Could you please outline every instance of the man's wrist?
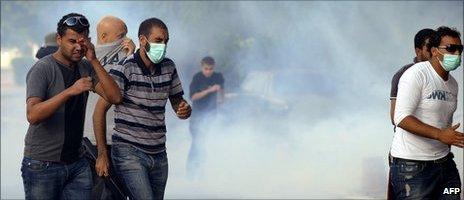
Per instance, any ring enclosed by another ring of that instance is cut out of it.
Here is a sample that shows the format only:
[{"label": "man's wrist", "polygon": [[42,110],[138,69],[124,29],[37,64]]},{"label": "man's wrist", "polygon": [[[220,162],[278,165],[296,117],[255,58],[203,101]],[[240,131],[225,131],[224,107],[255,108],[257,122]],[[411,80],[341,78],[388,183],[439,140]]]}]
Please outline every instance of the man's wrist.
[{"label": "man's wrist", "polygon": [[96,57],[91,60],[88,61],[92,64],[93,67],[100,66],[101,66],[101,65],[97,58]]},{"label": "man's wrist", "polygon": [[441,129],[438,129],[434,131],[433,134],[433,139],[440,141],[441,141],[440,138],[441,133]]},{"label": "man's wrist", "polygon": [[97,152],[98,150],[98,156],[104,155],[102,156],[107,156],[107,149],[104,147],[100,148],[98,148]]},{"label": "man's wrist", "polygon": [[66,98],[70,98],[71,97],[75,95],[73,95],[71,89],[72,91],[72,86],[68,88],[63,91],[63,93]]}]

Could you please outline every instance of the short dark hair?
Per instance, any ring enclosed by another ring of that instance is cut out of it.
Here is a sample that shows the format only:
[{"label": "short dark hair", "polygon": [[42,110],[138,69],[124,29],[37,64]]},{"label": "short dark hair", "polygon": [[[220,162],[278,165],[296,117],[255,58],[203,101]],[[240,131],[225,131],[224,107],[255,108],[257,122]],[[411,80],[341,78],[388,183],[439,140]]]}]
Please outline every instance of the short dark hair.
[{"label": "short dark hair", "polygon": [[414,38],[414,47],[417,48],[421,48],[427,43],[425,43],[428,38],[430,43],[430,38],[431,38],[435,31],[434,30],[429,28],[424,28],[426,29],[423,29],[418,32],[417,33]]},{"label": "short dark hair", "polygon": [[168,29],[165,23],[161,20],[157,18],[150,18],[145,20],[140,24],[138,32],[138,36],[143,35],[148,38],[150,34],[151,29],[154,27],[158,27],[167,31],[168,33]]},{"label": "short dark hair", "polygon": [[65,20],[71,17],[81,17],[85,18],[86,17],[81,14],[75,13],[71,13],[62,17],[60,21],[58,22],[57,27],[57,33],[61,36],[63,36],[64,35],[66,30],[69,29],[76,31],[78,33],[83,33],[86,31],[87,36],[89,33],[89,29],[90,25],[88,26],[83,26],[82,24],[78,23],[74,26],[72,26],[72,27],[65,24],[64,23]]},{"label": "short dark hair", "polygon": [[215,65],[215,61],[214,58],[211,57],[211,56],[208,56],[204,57],[201,61],[201,65],[205,64],[210,65]]},{"label": "short dark hair", "polygon": [[431,38],[429,42],[429,48],[434,47],[438,47],[440,44],[443,37],[448,36],[455,38],[460,38],[460,34],[455,28],[451,28],[444,26],[440,26],[442,27],[437,28],[435,32]]}]

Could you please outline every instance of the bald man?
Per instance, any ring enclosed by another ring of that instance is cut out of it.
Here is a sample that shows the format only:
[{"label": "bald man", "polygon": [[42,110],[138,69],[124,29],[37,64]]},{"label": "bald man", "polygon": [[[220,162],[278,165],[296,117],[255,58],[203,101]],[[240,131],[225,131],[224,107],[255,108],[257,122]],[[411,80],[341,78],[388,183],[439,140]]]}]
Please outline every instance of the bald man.
[{"label": "bald man", "polygon": [[[103,66],[105,70],[109,71],[112,67],[125,59],[129,55],[133,54],[135,49],[135,45],[132,40],[126,37],[127,32],[127,25],[120,19],[113,16],[106,16],[101,19],[97,25],[97,45],[95,46],[95,50],[97,58]],[[93,115],[95,106],[99,96],[93,95],[89,95],[87,104],[84,131],[84,136],[89,139],[95,149],[96,147],[96,143],[99,138],[96,139],[93,128]],[[107,122],[100,122],[108,129],[104,130],[107,134],[106,138],[102,138],[103,140],[107,140],[107,144],[112,144],[111,139],[111,129],[114,123],[113,121],[114,109],[110,108],[108,112]],[[99,160],[96,160],[96,169],[101,168]]]},{"label": "bald man", "polygon": [[112,16],[104,16],[100,21],[97,26],[97,42],[96,49],[97,57],[103,65],[107,64],[110,66],[116,64],[127,56],[133,53],[135,49],[135,45],[132,40],[126,37],[127,31],[127,27],[125,23],[120,19],[116,17]]}]

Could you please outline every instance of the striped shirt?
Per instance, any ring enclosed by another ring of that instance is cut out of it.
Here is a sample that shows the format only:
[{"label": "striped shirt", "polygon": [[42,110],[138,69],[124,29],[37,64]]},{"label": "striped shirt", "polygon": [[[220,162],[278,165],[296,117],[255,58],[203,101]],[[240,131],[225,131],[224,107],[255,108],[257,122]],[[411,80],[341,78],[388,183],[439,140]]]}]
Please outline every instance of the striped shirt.
[{"label": "striped shirt", "polygon": [[109,73],[118,85],[123,95],[123,101],[120,105],[115,105],[115,113],[114,118],[115,126],[113,130],[113,143],[121,142],[128,143],[148,153],[157,153],[165,151],[166,134],[165,117],[165,107],[168,99],[177,96],[181,96],[184,94],[178,74],[173,61],[167,58],[163,59],[160,63],[154,65],[154,72],[150,72],[141,59],[138,49],[137,52],[130,56],[125,60],[112,68]]}]

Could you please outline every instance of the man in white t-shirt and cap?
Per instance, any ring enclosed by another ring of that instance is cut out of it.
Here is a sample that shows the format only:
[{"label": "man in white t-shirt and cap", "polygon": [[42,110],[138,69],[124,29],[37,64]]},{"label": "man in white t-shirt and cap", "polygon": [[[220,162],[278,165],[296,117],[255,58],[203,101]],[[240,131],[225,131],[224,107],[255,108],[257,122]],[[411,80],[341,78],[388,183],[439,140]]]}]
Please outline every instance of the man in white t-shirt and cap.
[{"label": "man in white t-shirt and cap", "polygon": [[460,199],[461,180],[450,150],[451,146],[464,148],[464,134],[456,130],[460,124],[452,124],[453,114],[457,108],[458,82],[448,73],[460,67],[461,56],[463,49],[459,31],[443,26],[438,28],[431,38],[429,43],[432,56],[429,61],[416,63],[403,74],[399,81],[394,120],[397,127],[393,140],[390,152],[390,182],[393,187],[394,199]]}]

